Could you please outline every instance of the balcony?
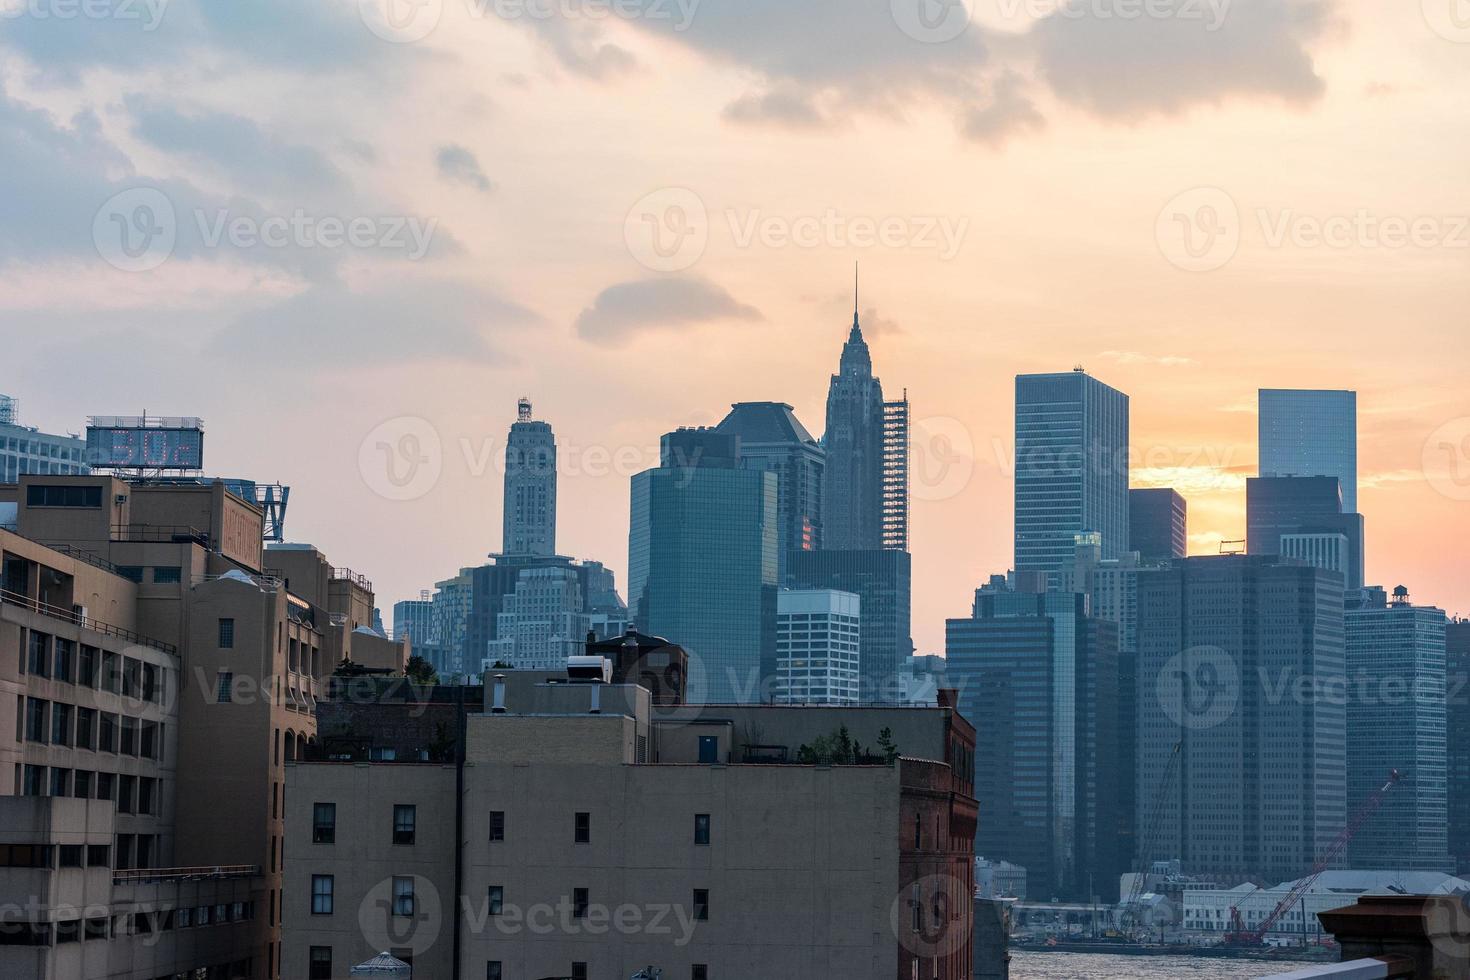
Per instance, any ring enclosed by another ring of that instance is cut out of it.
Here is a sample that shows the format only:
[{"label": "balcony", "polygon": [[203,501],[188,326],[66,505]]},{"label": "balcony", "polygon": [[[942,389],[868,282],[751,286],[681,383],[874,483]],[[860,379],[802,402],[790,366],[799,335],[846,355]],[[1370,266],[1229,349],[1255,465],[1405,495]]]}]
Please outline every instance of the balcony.
[{"label": "balcony", "polygon": [[235,879],[255,877],[261,875],[261,866],[234,865],[230,866],[211,866],[164,869],[140,869],[116,870],[113,874],[113,885],[130,885],[169,882]]},{"label": "balcony", "polygon": [[13,605],[106,636],[118,638],[127,643],[148,647],[176,656],[179,650],[176,646],[158,641],[129,630],[86,617],[80,614],[80,607],[64,608],[50,605],[20,593],[0,589],[0,604]]},{"label": "balcony", "polygon": [[332,568],[330,578],[334,581],[347,581],[358,588],[368,592],[373,592],[373,584],[366,576],[359,574],[348,568]]},{"label": "balcony", "polygon": [[127,525],[113,525],[111,529],[111,540],[116,543],[193,543],[207,548],[211,546],[209,531],[185,525],[165,525],[129,524]]}]

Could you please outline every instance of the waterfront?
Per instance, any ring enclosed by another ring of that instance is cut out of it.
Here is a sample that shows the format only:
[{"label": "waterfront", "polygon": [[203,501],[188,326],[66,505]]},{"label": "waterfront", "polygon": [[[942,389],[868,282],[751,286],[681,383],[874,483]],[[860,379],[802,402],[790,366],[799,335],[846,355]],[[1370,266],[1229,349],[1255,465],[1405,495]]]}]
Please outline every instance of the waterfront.
[{"label": "waterfront", "polygon": [[1249,980],[1297,969],[1309,964],[1286,961],[1267,962],[1183,956],[1149,957],[1103,954],[1082,954],[1012,950],[1010,980],[1138,980],[1143,977],[1165,980]]}]

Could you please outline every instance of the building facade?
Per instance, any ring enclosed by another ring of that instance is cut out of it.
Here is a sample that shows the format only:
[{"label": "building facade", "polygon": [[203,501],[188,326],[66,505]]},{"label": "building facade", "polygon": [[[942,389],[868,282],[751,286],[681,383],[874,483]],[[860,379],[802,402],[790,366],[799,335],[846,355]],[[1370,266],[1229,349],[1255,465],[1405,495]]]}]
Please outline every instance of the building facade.
[{"label": "building facade", "polygon": [[823,504],[823,547],[841,550],[874,550],[884,548],[884,482],[885,412],[881,381],[873,375],[871,356],[855,312],[851,331],[842,351],[838,373],[830,378],[823,443],[827,456]]},{"label": "building facade", "polygon": [[[492,641],[481,671],[495,664],[506,665],[513,669],[551,669],[565,664],[568,657],[580,655],[592,620],[584,611],[585,605],[576,571],[567,567],[524,568],[519,574],[515,591],[505,599],[500,617],[497,640]],[[603,636],[609,626],[603,623]]]},{"label": "building facade", "polygon": [[792,587],[799,589],[826,589],[854,593],[860,597],[860,627],[862,700],[866,702],[894,702],[904,700],[904,688],[899,675],[900,667],[914,651],[910,633],[912,560],[908,552],[883,550],[855,551],[822,550],[794,555],[791,567]]},{"label": "building facade", "polygon": [[[1361,515],[1345,511],[1341,487],[1336,476],[1276,476],[1247,478],[1247,554],[1267,556],[1285,554],[1285,538],[1340,534],[1347,539],[1347,567],[1345,585],[1348,592],[1363,588],[1365,560],[1364,522]],[[1305,544],[1297,539],[1290,547],[1300,550]]]},{"label": "building facade", "polygon": [[1019,572],[1056,573],[1073,561],[1075,535],[1089,530],[1100,535],[1103,559],[1116,559],[1129,550],[1129,397],[1079,370],[1066,373],[1017,376],[1016,382],[1015,495],[1015,569]]},{"label": "building facade", "polygon": [[778,678],[776,700],[783,703],[804,704],[857,704],[860,699],[860,597],[855,594],[831,590],[782,590],[777,597],[777,652]]},{"label": "building facade", "polygon": [[686,649],[690,662],[689,686],[692,699],[724,702],[756,702],[766,699],[775,682],[778,513],[777,474],[740,467],[737,438],[707,429],[683,429],[663,437],[662,466],[635,475],[632,480],[629,549],[629,616],[639,630],[668,638]]},{"label": "building facade", "polygon": [[1176,491],[1168,488],[1146,488],[1129,490],[1129,551],[1137,552],[1143,561],[1156,562],[1187,557],[1188,551],[1187,501]]},{"label": "building facade", "polygon": [[1470,873],[1470,620],[1457,618],[1446,625],[1447,676],[1447,767],[1448,845],[1459,875]]},{"label": "building facade", "polygon": [[556,555],[557,452],[553,431],[549,423],[534,419],[532,403],[523,397],[518,403],[518,419],[511,426],[507,443],[504,489],[502,550],[507,554]]},{"label": "building facade", "polygon": [[1359,828],[1349,845],[1348,858],[1354,868],[1426,871],[1453,871],[1448,848],[1447,772],[1446,617],[1442,609],[1409,603],[1407,590],[1399,586],[1391,600],[1382,588],[1374,587],[1349,601],[1346,609],[1348,794],[1350,811],[1386,782],[1390,772],[1396,770],[1403,776],[1369,821]]},{"label": "building facade", "polygon": [[90,472],[86,462],[86,441],[78,437],[47,434],[20,424],[18,400],[0,394],[0,484],[14,484],[25,474],[52,475],[75,475]]},{"label": "building facade", "polygon": [[1335,390],[1261,389],[1258,394],[1259,476],[1335,477],[1339,481],[1344,513],[1357,513],[1357,396],[1355,391]]}]

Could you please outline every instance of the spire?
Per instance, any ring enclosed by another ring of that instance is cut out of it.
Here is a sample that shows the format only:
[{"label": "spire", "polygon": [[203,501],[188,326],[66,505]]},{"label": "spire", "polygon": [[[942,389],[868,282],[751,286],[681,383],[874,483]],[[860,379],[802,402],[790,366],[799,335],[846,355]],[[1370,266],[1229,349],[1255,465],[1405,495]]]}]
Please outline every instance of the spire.
[{"label": "spire", "polygon": [[852,339],[861,339],[861,333],[859,321],[859,267],[857,262],[855,262],[854,275],[854,314],[852,332]]},{"label": "spire", "polygon": [[868,348],[862,334],[859,319],[859,289],[858,268],[855,262],[854,277],[854,313],[852,326],[841,356],[840,374],[847,376],[871,377],[871,360]]}]

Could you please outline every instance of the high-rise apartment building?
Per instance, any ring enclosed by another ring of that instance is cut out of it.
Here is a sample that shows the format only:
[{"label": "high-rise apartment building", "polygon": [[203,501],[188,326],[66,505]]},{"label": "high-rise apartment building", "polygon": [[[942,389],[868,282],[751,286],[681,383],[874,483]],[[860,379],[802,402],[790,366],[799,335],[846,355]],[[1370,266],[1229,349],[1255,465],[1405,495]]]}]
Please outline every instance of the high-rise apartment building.
[{"label": "high-rise apartment building", "polygon": [[777,475],[778,509],[778,583],[786,585],[789,552],[820,550],[823,546],[822,507],[826,453],[796,417],[790,405],[771,402],[736,403],[715,431],[738,437],[740,459],[745,468],[771,471]]},{"label": "high-rise apartment building", "polygon": [[[1324,559],[1325,553],[1301,540],[1302,535],[1343,535],[1347,540],[1345,585],[1348,592],[1362,589],[1364,579],[1364,523],[1361,514],[1345,512],[1339,479],[1331,476],[1276,476],[1247,478],[1247,553],[1260,556],[1282,555],[1287,547]],[[1283,541],[1288,537],[1295,539],[1289,545]]]},{"label": "high-rise apartment building", "polygon": [[1144,562],[1154,562],[1186,557],[1188,553],[1187,502],[1177,491],[1169,488],[1145,488],[1129,490],[1129,551],[1136,552]]},{"label": "high-rise apartment building", "polygon": [[[1139,862],[1177,858],[1193,873],[1226,882],[1293,880],[1310,868],[1347,823],[1346,710],[1341,698],[1295,696],[1305,678],[1321,691],[1340,691],[1346,682],[1342,578],[1334,573],[1269,556],[1192,557],[1138,573],[1138,697],[1136,826],[1146,826],[1155,799],[1162,798],[1161,822],[1153,853],[1138,855]],[[1160,798],[1175,746],[1179,752],[1178,771]]]},{"label": "high-rise apartment building", "polygon": [[1406,588],[1399,586],[1390,600],[1384,589],[1375,586],[1350,599],[1346,609],[1348,796],[1350,810],[1385,783],[1394,769],[1403,777],[1369,820],[1359,827],[1348,847],[1348,859],[1354,868],[1432,871],[1453,871],[1448,849],[1446,664],[1445,613],[1439,608],[1410,604]]},{"label": "high-rise apartment building", "polygon": [[1100,534],[1103,559],[1116,559],[1129,550],[1129,397],[1077,369],[1066,373],[1017,376],[1016,383],[1015,498],[1015,570],[1055,573],[1073,562],[1075,536],[1087,530]]},{"label": "high-rise apartment building", "polygon": [[911,618],[912,558],[908,552],[887,550],[841,551],[824,550],[794,554],[791,567],[791,581],[797,590],[834,590],[856,594],[860,599],[860,669],[863,701],[893,702],[904,699],[905,687],[900,677],[900,665],[912,655]]},{"label": "high-rise apartment building", "polygon": [[502,549],[506,554],[556,555],[556,516],[557,460],[555,438],[551,427],[547,422],[534,419],[532,403],[523,397],[518,403],[518,419],[511,425],[507,445],[504,484],[503,540]]},{"label": "high-rise apartment building", "polygon": [[1263,389],[1258,392],[1259,476],[1335,477],[1339,482],[1344,513],[1357,513],[1357,396],[1355,391],[1333,390]]},{"label": "high-rise apartment building", "polygon": [[998,575],[976,593],[971,617],[947,620],[946,666],[948,679],[960,690],[960,708],[968,716],[1006,721],[978,728],[975,777],[976,797],[985,816],[977,833],[977,849],[990,856],[1027,868],[1029,897],[1035,900],[1113,901],[1128,857],[1120,851],[1118,742],[1118,659],[1116,626],[1087,616],[1087,597],[1069,592],[1020,593]]},{"label": "high-rise apartment building", "polygon": [[626,626],[625,621],[600,623],[601,629],[594,629],[592,615],[587,613],[577,570],[569,566],[525,568],[519,573],[515,591],[505,597],[499,617],[497,639],[491,642],[481,670],[489,669],[495,664],[507,664],[513,669],[552,669],[565,665],[568,657],[581,655],[589,629],[600,636],[607,636],[611,630],[621,633]]},{"label": "high-rise apartment building", "polygon": [[686,649],[690,660],[689,688],[693,699],[723,702],[758,702],[775,679],[778,515],[776,473],[740,466],[738,438],[708,429],[681,429],[662,438],[661,466],[635,475],[632,480],[629,549],[629,616],[640,631],[666,637]]},{"label": "high-rise apartment building", "polygon": [[20,476],[27,474],[52,475],[74,475],[87,473],[85,440],[77,437],[46,434],[37,429],[21,425],[18,400],[0,394],[0,484],[16,483]]},{"label": "high-rise apartment building", "polygon": [[861,694],[860,671],[860,599],[856,594],[830,590],[782,590],[778,595],[777,677],[776,700],[782,703],[801,704],[858,704]]},{"label": "high-rise apartment building", "polygon": [[1448,846],[1458,874],[1470,873],[1470,620],[1457,618],[1446,625],[1447,675],[1447,778]]}]

